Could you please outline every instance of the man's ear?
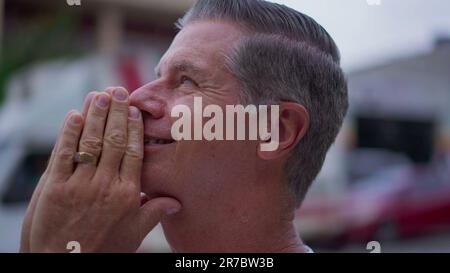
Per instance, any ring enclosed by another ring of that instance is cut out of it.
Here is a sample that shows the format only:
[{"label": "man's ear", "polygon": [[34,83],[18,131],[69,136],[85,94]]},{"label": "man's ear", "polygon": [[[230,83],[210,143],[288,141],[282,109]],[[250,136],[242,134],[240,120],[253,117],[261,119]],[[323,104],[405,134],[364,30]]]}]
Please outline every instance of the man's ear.
[{"label": "man's ear", "polygon": [[[294,149],[296,146],[304,136],[309,128],[310,120],[309,114],[305,107],[297,103],[289,102],[282,102],[279,109],[280,113],[279,118],[279,128],[278,147],[272,151],[265,151],[261,148],[261,144],[268,143],[276,139],[261,140],[257,151],[258,155],[261,159],[268,160],[279,158],[284,156]],[[277,132],[271,132],[272,134]]]}]

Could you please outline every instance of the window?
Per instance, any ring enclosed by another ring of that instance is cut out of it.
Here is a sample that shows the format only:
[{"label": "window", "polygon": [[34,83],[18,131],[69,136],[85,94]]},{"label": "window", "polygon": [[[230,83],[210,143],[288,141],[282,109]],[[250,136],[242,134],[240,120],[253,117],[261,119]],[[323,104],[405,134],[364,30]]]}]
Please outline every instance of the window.
[{"label": "window", "polygon": [[48,152],[38,152],[30,153],[23,159],[21,163],[16,169],[13,174],[9,179],[6,189],[1,198],[2,204],[13,204],[27,202],[31,199],[32,194],[41,176],[45,170],[48,160],[50,156],[50,151]]}]

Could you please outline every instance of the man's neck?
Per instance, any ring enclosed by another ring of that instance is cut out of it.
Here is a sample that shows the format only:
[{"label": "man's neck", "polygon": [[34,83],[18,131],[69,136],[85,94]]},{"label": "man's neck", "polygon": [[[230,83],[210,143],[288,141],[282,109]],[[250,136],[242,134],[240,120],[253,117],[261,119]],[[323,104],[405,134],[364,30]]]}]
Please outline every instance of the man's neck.
[{"label": "man's neck", "polygon": [[187,209],[179,215],[163,222],[164,232],[174,252],[266,252],[270,253],[283,252],[305,252],[306,250],[293,225],[294,211],[274,205],[270,199],[273,195],[264,201],[264,197],[260,202],[248,203],[244,199],[239,202],[232,200],[229,204],[237,204],[236,206],[224,204],[204,208],[204,214],[194,210]]}]

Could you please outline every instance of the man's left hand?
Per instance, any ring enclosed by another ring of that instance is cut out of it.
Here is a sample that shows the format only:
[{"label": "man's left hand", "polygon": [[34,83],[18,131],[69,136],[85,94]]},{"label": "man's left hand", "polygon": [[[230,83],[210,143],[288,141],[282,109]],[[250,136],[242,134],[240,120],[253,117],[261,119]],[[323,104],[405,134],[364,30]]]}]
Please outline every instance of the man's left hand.
[{"label": "man's left hand", "polygon": [[[84,115],[73,111],[68,114],[46,171],[42,177],[35,192],[23,225],[21,250],[35,252],[67,252],[66,247],[69,241],[76,241],[80,243],[82,252],[135,252],[145,237],[162,218],[180,210],[181,204],[175,199],[168,197],[155,198],[141,205],[141,193],[140,182],[143,154],[143,122],[141,113],[137,108],[129,106],[128,92],[122,88],[114,88],[106,92],[91,94]],[[84,152],[98,158],[98,165],[89,163],[74,163],[73,156],[78,152]]]}]

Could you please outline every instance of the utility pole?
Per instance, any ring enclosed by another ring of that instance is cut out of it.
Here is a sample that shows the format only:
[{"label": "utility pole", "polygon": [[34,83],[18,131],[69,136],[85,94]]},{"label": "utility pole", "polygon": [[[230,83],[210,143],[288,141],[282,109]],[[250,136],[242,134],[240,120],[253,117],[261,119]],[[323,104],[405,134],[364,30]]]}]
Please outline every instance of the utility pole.
[{"label": "utility pole", "polygon": [[100,53],[108,55],[114,55],[118,53],[120,49],[122,43],[123,29],[123,14],[117,6],[111,5],[105,5],[100,11],[98,15],[97,25],[98,45]]}]

